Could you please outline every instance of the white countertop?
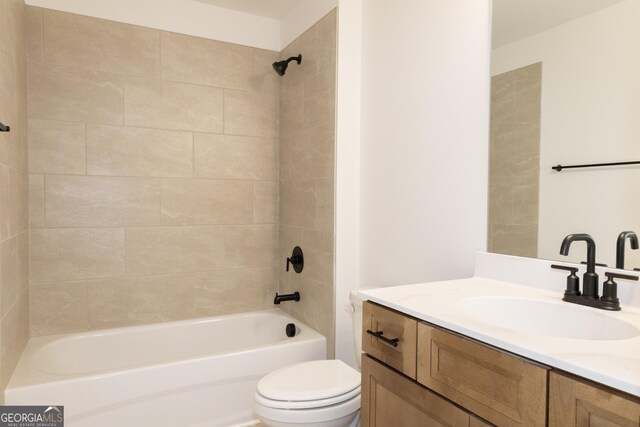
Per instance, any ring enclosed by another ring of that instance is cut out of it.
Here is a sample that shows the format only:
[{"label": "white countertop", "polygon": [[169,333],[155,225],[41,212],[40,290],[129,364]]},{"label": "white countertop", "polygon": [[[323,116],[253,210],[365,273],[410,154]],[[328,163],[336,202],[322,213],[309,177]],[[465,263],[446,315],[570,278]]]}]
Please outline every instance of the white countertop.
[{"label": "white countertop", "polygon": [[[562,292],[479,277],[474,278],[363,290],[357,294],[364,299],[381,304],[406,314],[544,364],[578,375],[640,397],[640,335],[628,339],[600,340],[564,338],[545,334],[512,330],[479,320],[468,312],[469,302],[462,302],[470,298],[505,297],[542,300],[546,303],[572,306],[567,310],[588,310],[629,323],[640,329],[640,307],[622,304],[622,311],[612,312],[562,302]],[[563,287],[562,276],[556,277]]]}]

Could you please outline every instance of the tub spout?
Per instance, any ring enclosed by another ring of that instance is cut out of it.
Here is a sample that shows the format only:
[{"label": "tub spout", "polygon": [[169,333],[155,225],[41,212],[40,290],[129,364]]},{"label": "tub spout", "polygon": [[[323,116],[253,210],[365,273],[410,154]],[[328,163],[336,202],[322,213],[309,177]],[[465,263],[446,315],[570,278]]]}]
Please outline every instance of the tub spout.
[{"label": "tub spout", "polygon": [[284,301],[296,301],[296,302],[300,301],[300,295],[297,291],[291,294],[287,294],[279,295],[277,292],[274,300],[274,304],[279,304]]}]

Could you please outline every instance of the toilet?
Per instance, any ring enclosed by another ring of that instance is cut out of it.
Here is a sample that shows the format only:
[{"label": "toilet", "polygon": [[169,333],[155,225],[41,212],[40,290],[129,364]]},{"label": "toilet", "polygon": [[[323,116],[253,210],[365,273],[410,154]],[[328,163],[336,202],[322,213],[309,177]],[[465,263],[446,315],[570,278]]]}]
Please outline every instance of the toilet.
[{"label": "toilet", "polygon": [[[254,408],[259,420],[268,427],[306,426],[311,427],[358,427],[360,418],[360,390],[361,376],[359,371],[338,360],[316,360],[285,367],[270,373],[259,381],[256,390]],[[352,291],[350,298],[354,311],[354,320],[353,325],[357,360],[360,365],[362,312],[362,300]]]}]

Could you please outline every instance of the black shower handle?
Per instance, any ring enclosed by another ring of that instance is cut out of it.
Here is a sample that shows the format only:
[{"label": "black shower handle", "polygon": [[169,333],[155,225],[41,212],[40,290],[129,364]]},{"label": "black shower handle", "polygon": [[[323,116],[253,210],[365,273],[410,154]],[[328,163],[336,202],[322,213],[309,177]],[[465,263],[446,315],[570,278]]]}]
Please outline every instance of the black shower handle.
[{"label": "black shower handle", "polygon": [[292,265],[295,272],[297,273],[301,273],[303,269],[304,265],[304,258],[302,250],[299,246],[295,246],[293,250],[291,256],[286,258],[286,271],[288,272],[290,268],[290,265]]}]

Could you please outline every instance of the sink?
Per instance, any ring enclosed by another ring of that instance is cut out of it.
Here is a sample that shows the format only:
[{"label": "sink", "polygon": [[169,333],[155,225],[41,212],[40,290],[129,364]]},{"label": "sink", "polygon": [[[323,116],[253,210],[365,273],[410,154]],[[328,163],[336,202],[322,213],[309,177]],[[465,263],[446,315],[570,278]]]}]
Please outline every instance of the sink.
[{"label": "sink", "polygon": [[458,305],[465,315],[475,320],[489,325],[520,332],[529,333],[580,340],[621,340],[633,338],[640,335],[640,330],[636,326],[597,309],[579,306],[570,303],[549,301],[525,298],[503,297],[478,297],[470,298],[460,301]]}]

